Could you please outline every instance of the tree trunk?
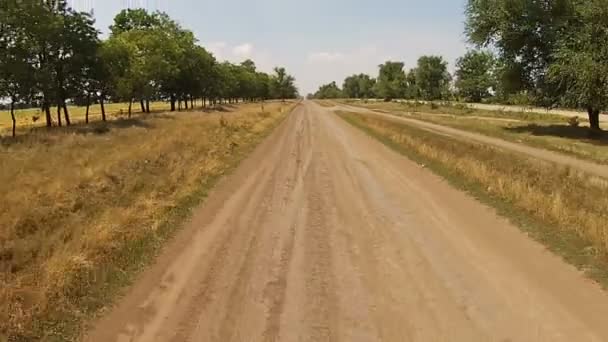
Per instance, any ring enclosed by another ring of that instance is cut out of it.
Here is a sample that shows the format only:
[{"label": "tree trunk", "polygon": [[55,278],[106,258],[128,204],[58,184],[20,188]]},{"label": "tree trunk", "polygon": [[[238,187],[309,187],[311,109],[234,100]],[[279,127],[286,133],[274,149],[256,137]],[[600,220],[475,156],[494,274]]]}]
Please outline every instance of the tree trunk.
[{"label": "tree trunk", "polygon": [[58,126],[61,127],[62,127],[61,112],[61,105],[59,104],[57,104],[57,114]]},{"label": "tree trunk", "polygon": [[90,104],[90,98],[91,98],[90,94],[88,94],[87,99],[86,111],[85,116],[85,123],[88,124],[89,124],[89,120]]},{"label": "tree trunk", "polygon": [[52,127],[52,119],[51,115],[50,104],[47,102],[46,101],[43,105],[43,109],[45,113],[46,122],[46,126],[48,127]]},{"label": "tree trunk", "polygon": [[66,103],[64,99],[62,102],[63,112],[64,110],[64,115],[67,127],[71,125],[71,122],[68,109]]},{"label": "tree trunk", "polygon": [[141,111],[142,113],[146,113],[146,111],[145,104],[143,99],[140,100]]},{"label": "tree trunk", "polygon": [[148,99],[146,99],[146,112],[149,113],[150,113],[150,100]]},{"label": "tree trunk", "polygon": [[171,100],[170,98],[171,106],[171,112],[174,112],[176,109],[176,100],[174,95],[171,95]]},{"label": "tree trunk", "polygon": [[101,108],[102,120],[103,121],[105,122],[106,120],[106,116],[104,102],[103,96],[100,96],[99,99]]},{"label": "tree trunk", "polygon": [[13,98],[11,101],[10,107],[10,111],[12,122],[12,137],[15,138],[16,136],[16,120],[14,110],[14,104],[15,102]]},{"label": "tree trunk", "polygon": [[600,111],[596,109],[589,107],[588,109],[588,113],[590,125],[592,131],[598,131],[600,130],[599,121],[599,117]]},{"label": "tree trunk", "polygon": [[132,106],[133,100],[131,97],[129,101],[128,114],[128,118],[131,118],[132,114]]},{"label": "tree trunk", "polygon": [[194,99],[192,95],[190,95],[191,108],[194,109]]},{"label": "tree trunk", "polygon": [[188,100],[186,96],[184,99],[184,106],[185,110],[188,110],[189,109],[188,104]]}]

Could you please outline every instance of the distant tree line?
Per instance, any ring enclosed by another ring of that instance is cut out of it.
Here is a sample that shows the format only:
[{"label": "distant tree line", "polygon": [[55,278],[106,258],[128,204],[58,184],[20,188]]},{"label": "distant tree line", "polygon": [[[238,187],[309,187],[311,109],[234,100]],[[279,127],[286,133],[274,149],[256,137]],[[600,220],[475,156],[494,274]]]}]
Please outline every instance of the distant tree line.
[{"label": "distant tree line", "polygon": [[345,98],[380,98],[388,100],[397,99],[437,100],[447,98],[451,96],[450,88],[451,76],[447,68],[447,63],[440,56],[424,56],[419,59],[416,68],[406,71],[403,62],[388,61],[379,66],[379,73],[376,78],[363,74],[353,75],[345,79],[341,88],[334,82],[321,86],[312,97],[320,99]]},{"label": "distant tree line", "polygon": [[89,107],[94,104],[100,105],[102,120],[106,120],[105,103],[110,102],[129,102],[129,116],[134,104],[139,105],[142,112],[150,112],[150,102],[159,100],[171,102],[171,111],[192,108],[198,99],[202,99],[202,105],[240,100],[257,101],[267,99],[285,99],[298,97],[295,79],[282,68],[276,68],[272,75],[257,70],[254,61],[247,60],[240,64],[220,63],[203,47],[199,45],[192,32],[183,28],[163,12],[150,13],[142,9],[124,10],[116,16],[108,39],[101,40],[91,15],[73,10],[65,0],[22,0],[3,2],[0,6],[0,101],[8,103],[13,123],[13,136],[15,132],[15,108],[36,106],[42,109],[47,127],[71,124],[68,103],[87,106],[85,121],[89,122]]},{"label": "distant tree line", "polygon": [[[475,48],[457,60],[453,78],[447,71],[447,63],[439,56],[423,56],[413,70],[405,71],[401,62],[388,62],[380,66],[379,74],[375,80],[365,75],[352,76],[345,80],[341,90],[323,87],[313,96],[319,98],[337,97],[390,99],[397,98],[429,100],[452,99],[473,102],[491,102],[508,104],[575,108],[587,111],[592,130],[599,130],[599,114],[608,108],[608,0],[468,0],[466,8],[466,34]],[[367,85],[374,84],[369,92],[360,92],[359,80]]]}]

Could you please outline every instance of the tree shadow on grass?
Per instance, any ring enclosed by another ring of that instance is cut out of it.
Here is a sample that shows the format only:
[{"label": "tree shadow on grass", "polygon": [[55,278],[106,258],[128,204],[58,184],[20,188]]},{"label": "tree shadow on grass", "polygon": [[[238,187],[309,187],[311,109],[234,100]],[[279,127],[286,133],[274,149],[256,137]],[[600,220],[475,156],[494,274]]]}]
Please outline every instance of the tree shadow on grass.
[{"label": "tree shadow on grass", "polygon": [[115,119],[104,122],[100,121],[87,124],[84,122],[76,122],[70,126],[56,127],[56,126],[49,128],[44,126],[36,127],[31,127],[26,130],[21,130],[14,139],[10,134],[10,131],[7,130],[4,135],[0,136],[0,146],[8,146],[22,144],[51,144],[60,141],[60,137],[73,134],[80,135],[104,135],[109,133],[114,130],[124,129],[136,127],[143,128],[153,128],[156,126],[150,122],[149,118],[153,117],[158,118],[160,117],[169,119],[173,118],[170,115],[160,114],[148,117],[124,118]]},{"label": "tree shadow on grass", "polygon": [[503,128],[506,130],[513,133],[526,133],[535,136],[550,136],[570,139],[589,142],[587,143],[603,146],[608,145],[608,131],[593,131],[587,127],[577,127],[566,125],[548,125],[528,124],[530,125],[507,127]]}]

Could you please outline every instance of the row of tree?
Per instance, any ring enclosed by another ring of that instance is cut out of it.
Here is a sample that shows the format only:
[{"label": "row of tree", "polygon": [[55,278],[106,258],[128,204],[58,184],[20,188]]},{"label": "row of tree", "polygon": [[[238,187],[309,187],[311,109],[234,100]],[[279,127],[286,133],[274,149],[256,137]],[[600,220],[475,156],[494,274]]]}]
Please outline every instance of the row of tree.
[{"label": "row of tree", "polygon": [[390,62],[380,65],[379,74],[375,80],[366,75],[356,75],[345,79],[342,90],[334,83],[323,86],[313,96],[317,98],[399,98],[429,100],[447,99],[474,102],[489,101],[509,104],[532,105],[546,107],[565,107],[587,110],[592,129],[599,130],[599,113],[608,108],[608,10],[608,1],[604,0],[468,0],[466,31],[470,41],[476,47],[457,60],[453,77],[449,74],[446,62],[439,56],[425,56],[420,58],[416,67],[408,71],[404,70],[404,64],[400,62]]},{"label": "row of tree", "polygon": [[379,75],[375,78],[362,74],[350,76],[344,80],[342,89],[334,82],[320,87],[312,97],[321,99],[347,97],[352,98],[383,98],[388,100],[402,98],[410,99],[435,100],[447,98],[450,94],[450,83],[452,78],[447,68],[447,64],[441,56],[423,56],[418,61],[417,67],[408,71],[404,70],[404,62],[389,61],[379,66]]},{"label": "row of tree", "polygon": [[498,53],[499,81],[507,93],[524,93],[531,103],[548,107],[555,106],[565,106],[587,110],[592,129],[599,130],[599,113],[608,108],[608,0],[527,0],[523,1],[501,0],[469,0],[467,7],[467,33],[472,43],[482,47],[493,47]]},{"label": "row of tree", "polygon": [[[23,0],[0,5],[0,101],[9,101],[15,133],[15,105],[37,106],[42,110],[48,127],[71,123],[68,104],[73,103],[87,107],[87,123],[90,104],[101,105],[102,120],[106,120],[105,102],[129,102],[129,115],[133,104],[138,102],[143,112],[150,112],[150,101],[162,100],[170,102],[173,110],[194,106],[196,99],[202,99],[202,105],[224,101],[278,99],[294,98],[298,96],[294,78],[283,68],[276,68],[272,75],[257,70],[253,61],[247,60],[240,64],[220,63],[206,49],[199,45],[193,33],[183,28],[165,13],[150,13],[142,9],[124,10],[116,16],[108,39],[101,40],[91,15],[73,10],[65,0]],[[52,109],[58,109],[54,121]]]}]

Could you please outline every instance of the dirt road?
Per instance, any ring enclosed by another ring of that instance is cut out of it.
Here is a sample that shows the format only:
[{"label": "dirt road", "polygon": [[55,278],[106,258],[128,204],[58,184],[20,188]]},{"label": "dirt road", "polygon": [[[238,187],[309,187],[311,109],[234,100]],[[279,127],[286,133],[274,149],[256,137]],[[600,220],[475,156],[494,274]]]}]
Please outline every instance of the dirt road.
[{"label": "dirt road", "polygon": [[306,101],[215,191],[186,228],[165,251],[156,264],[146,272],[119,305],[98,322],[86,340],[90,341],[501,341],[608,341],[608,297],[601,289],[477,201],[456,190],[437,177],[363,134],[320,106]]},{"label": "dirt road", "polygon": [[[578,117],[585,121],[588,117],[587,112],[574,110],[560,109],[549,109],[538,107],[493,104],[471,103],[466,103],[465,105],[471,108],[476,109],[492,111],[517,112],[531,113],[548,114],[560,115],[566,117]],[[600,115],[600,122],[608,122],[608,115]],[[413,102],[415,101],[403,100],[399,100],[395,102]],[[451,102],[454,104],[463,104],[459,102]],[[383,102],[383,100],[377,100],[377,102]],[[422,103],[427,101],[418,101]]]},{"label": "dirt road", "polygon": [[330,110],[341,110],[361,113],[378,116],[396,122],[406,123],[428,131],[439,133],[453,137],[476,141],[484,144],[491,145],[507,150],[527,155],[539,159],[563,165],[601,177],[608,178],[608,165],[604,165],[584,160],[569,156],[563,153],[555,152],[546,149],[534,147],[484,135],[420,120],[399,116],[385,112],[372,110],[366,108],[341,104],[337,104]]}]

